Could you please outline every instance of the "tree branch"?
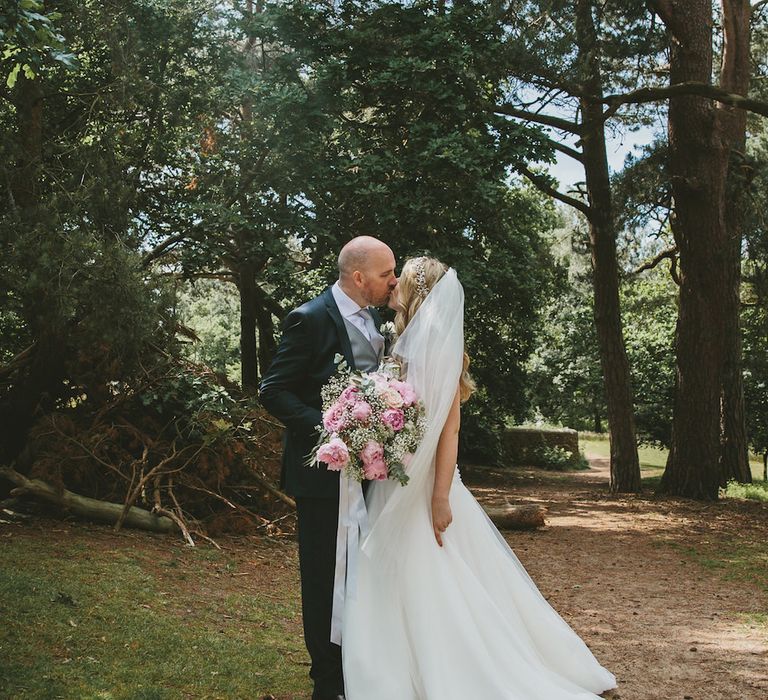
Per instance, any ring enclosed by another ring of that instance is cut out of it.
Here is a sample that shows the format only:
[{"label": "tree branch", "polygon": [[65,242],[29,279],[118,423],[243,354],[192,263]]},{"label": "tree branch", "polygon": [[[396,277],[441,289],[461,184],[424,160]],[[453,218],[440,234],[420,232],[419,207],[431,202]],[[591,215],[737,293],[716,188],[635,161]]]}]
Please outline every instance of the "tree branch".
[{"label": "tree branch", "polygon": [[563,153],[571,158],[576,160],[581,163],[585,161],[582,153],[554,139],[547,137],[545,137],[546,142],[550,144],[554,149]]},{"label": "tree branch", "polygon": [[591,217],[591,210],[589,206],[583,202],[562,193],[557,190],[548,183],[545,178],[535,174],[522,164],[514,166],[517,171],[533,183],[540,191],[584,213],[587,217]]},{"label": "tree branch", "polygon": [[674,21],[674,10],[670,0],[647,0],[647,4],[650,10],[659,16],[667,27],[671,28]]},{"label": "tree branch", "polygon": [[532,112],[516,108],[511,105],[505,104],[499,105],[491,105],[490,110],[498,114],[502,114],[537,123],[546,126],[577,135],[582,135],[583,129],[579,124],[564,119],[549,115]]},{"label": "tree branch", "polygon": [[661,263],[661,261],[668,258],[673,261],[677,254],[677,246],[673,246],[662,251],[651,260],[642,264],[633,271],[633,274],[638,274],[644,271],[653,269]]},{"label": "tree branch", "polygon": [[608,119],[617,111],[622,104],[633,104],[660,101],[676,96],[693,95],[704,97],[741,109],[768,117],[768,103],[727,92],[719,87],[705,83],[691,81],[664,87],[650,88],[643,88],[624,94],[616,94],[603,97],[602,101],[608,105],[608,109],[603,113],[603,118]]}]

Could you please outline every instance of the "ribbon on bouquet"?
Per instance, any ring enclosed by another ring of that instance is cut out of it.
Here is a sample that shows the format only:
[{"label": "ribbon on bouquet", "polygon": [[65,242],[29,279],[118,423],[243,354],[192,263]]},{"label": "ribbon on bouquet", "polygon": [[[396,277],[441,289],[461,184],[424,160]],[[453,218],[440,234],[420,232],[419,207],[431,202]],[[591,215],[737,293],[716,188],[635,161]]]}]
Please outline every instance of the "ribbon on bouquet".
[{"label": "ribbon on bouquet", "polygon": [[336,547],[336,558],[331,626],[331,642],[341,645],[343,609],[346,597],[355,598],[357,579],[357,562],[360,538],[367,536],[369,529],[367,513],[361,482],[348,478],[343,471],[340,475],[340,489],[339,510]]}]

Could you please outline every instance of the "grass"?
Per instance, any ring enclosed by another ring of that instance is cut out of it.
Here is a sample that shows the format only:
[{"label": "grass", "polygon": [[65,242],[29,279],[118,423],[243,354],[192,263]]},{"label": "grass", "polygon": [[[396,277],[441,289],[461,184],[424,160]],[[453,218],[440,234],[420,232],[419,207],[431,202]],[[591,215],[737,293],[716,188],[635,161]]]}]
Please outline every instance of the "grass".
[{"label": "grass", "polygon": [[755,481],[751,484],[741,484],[735,481],[730,481],[722,492],[725,497],[732,498],[736,498],[754,500],[768,502],[768,482],[764,481]]},{"label": "grass", "polygon": [[[768,483],[762,480],[763,468],[762,459],[750,454],[750,465],[754,483],[744,485],[732,482],[723,490],[721,495],[727,498],[738,498],[756,500],[768,502]],[[668,450],[644,445],[638,448],[638,452],[642,476],[642,486],[649,488],[655,488],[659,484],[667,459]],[[595,433],[579,433],[579,448],[589,455],[601,458],[608,459],[610,455],[608,438]]]},{"label": "grass", "polygon": [[[724,539],[712,547],[686,544],[665,540],[658,543],[669,546],[690,558],[706,569],[717,571],[725,581],[746,581],[756,585],[768,594],[768,548],[764,542],[739,541]],[[751,614],[753,624],[768,627],[768,614],[762,613]]]},{"label": "grass", "polygon": [[165,561],[152,560],[152,550],[135,551],[123,549],[93,552],[82,542],[57,542],[52,539],[4,540],[0,588],[0,698],[126,700],[174,700],[180,698],[258,698],[269,692],[307,694],[307,661],[300,630],[300,604],[296,590],[276,590],[259,596],[248,590],[208,589],[218,572],[219,579],[231,580],[237,565],[219,550],[185,548]]}]

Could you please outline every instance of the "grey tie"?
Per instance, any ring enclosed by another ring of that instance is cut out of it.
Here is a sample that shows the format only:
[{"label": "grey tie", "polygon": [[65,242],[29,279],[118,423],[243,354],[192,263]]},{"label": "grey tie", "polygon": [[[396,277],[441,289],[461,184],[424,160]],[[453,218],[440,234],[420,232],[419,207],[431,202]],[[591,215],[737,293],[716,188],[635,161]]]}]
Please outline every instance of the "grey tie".
[{"label": "grey tie", "polygon": [[370,311],[366,308],[361,308],[358,313],[364,320],[368,338],[377,356],[380,355],[384,344],[384,339],[378,331],[372,317]]}]

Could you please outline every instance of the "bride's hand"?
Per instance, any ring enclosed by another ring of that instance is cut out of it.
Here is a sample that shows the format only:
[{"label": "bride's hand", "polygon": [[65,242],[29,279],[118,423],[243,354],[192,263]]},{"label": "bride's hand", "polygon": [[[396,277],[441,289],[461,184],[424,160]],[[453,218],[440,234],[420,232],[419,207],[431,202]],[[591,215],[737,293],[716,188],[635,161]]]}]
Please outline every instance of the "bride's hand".
[{"label": "bride's hand", "polygon": [[443,547],[442,534],[452,522],[452,514],[448,498],[432,498],[432,516],[433,528],[436,539],[439,546]]}]

